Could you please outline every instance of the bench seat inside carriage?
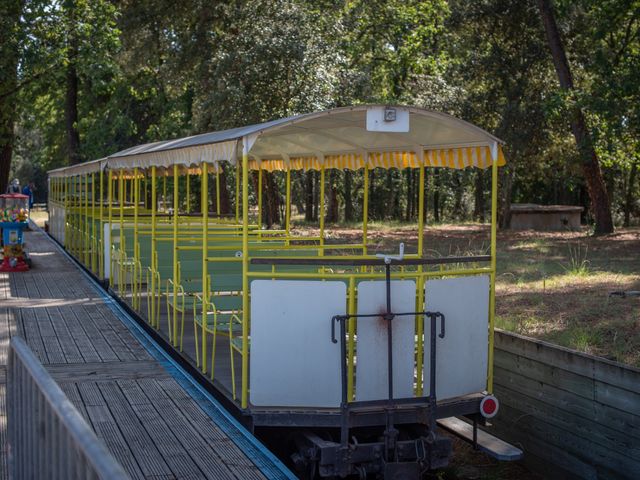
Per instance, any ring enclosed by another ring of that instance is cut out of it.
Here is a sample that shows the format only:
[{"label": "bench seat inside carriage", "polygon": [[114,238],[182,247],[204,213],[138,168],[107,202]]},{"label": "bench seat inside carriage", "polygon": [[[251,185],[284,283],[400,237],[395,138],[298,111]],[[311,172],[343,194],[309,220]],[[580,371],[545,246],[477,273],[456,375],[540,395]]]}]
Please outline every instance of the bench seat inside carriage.
[{"label": "bench seat inside carriage", "polygon": [[[340,429],[340,449],[350,441],[342,436],[352,428],[387,425],[384,438],[394,443],[393,425],[422,424],[435,431],[436,418],[468,438],[467,425],[444,421],[448,417],[466,415],[474,420],[472,442],[478,442],[476,423],[484,416],[483,401],[492,400],[492,349],[498,166],[505,163],[499,140],[476,127],[449,116],[412,107],[358,106],[285,119],[255,126],[137,147],[87,164],[50,172],[53,210],[56,214],[53,235],[114,291],[141,318],[237,408],[237,413],[254,426],[323,427]],[[425,168],[491,168],[492,206],[489,256],[425,258],[424,231]],[[370,172],[377,168],[418,169],[418,245],[411,254],[376,259],[367,234]],[[326,172],[332,169],[362,171],[362,240],[349,246],[328,242],[324,220]],[[317,171],[319,191],[319,236],[296,236],[291,229],[292,173],[296,171]],[[284,186],[284,220],[281,230],[263,230],[263,176],[277,175]],[[235,218],[220,215],[219,182],[223,170],[235,169]],[[352,472],[353,461],[333,463],[323,474]],[[200,202],[188,193],[196,185]],[[415,456],[417,443],[405,444]]]}]

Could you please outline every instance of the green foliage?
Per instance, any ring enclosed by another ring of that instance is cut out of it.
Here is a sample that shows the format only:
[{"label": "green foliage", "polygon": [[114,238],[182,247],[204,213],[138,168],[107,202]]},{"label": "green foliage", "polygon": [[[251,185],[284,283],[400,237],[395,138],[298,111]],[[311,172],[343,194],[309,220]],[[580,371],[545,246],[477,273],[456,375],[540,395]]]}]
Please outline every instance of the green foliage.
[{"label": "green foliage", "polygon": [[[227,128],[330,107],[368,102],[409,103],[453,114],[487,129],[505,141],[508,165],[501,173],[501,202],[589,204],[566,114],[577,104],[586,112],[617,219],[639,217],[640,113],[640,10],[638,0],[555,0],[558,21],[575,78],[576,90],[570,94],[560,94],[535,2],[504,0],[236,0],[210,1],[126,0],[117,3],[106,0],[29,0],[2,4],[24,9],[21,16],[0,15],[4,36],[0,51],[0,91],[16,89],[12,104],[18,110],[0,109],[0,115],[17,119],[14,171],[41,179],[44,171],[68,162],[65,120],[66,69],[71,63],[77,68],[80,154],[87,161],[140,143]],[[428,221],[446,221],[476,217],[487,208],[488,176],[472,171],[430,171],[426,177]],[[417,179],[408,172],[371,172],[371,219],[416,219]],[[342,172],[327,179],[342,209],[351,200],[355,219],[361,215],[363,176],[358,171],[347,180]],[[305,203],[305,180],[298,178],[293,194],[299,207]],[[233,174],[227,176],[228,187],[233,192]],[[11,76],[12,61],[20,65]]]}]

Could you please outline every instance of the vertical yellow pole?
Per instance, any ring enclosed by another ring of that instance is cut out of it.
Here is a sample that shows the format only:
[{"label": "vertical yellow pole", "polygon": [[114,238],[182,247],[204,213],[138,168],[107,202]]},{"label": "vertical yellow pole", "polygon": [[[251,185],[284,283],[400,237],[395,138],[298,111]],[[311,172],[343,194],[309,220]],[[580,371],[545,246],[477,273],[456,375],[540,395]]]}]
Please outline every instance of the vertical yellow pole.
[{"label": "vertical yellow pole", "polygon": [[173,331],[170,335],[174,346],[178,346],[177,337],[178,332],[177,323],[177,301],[178,269],[178,222],[179,200],[179,187],[178,183],[179,177],[178,165],[174,163],[173,174],[173,252],[173,310],[172,314],[173,322]]},{"label": "vertical yellow pole", "polygon": [[138,268],[139,238],[138,216],[139,212],[139,177],[138,167],[134,168],[133,189],[134,216],[133,235],[133,253],[134,257],[133,270],[133,286],[134,292],[133,301],[134,309],[138,309],[138,275],[142,273],[137,271]]},{"label": "vertical yellow pole", "polygon": [[108,206],[108,234],[109,242],[107,250],[109,253],[109,286],[111,287],[113,284],[113,263],[112,259],[113,253],[112,249],[113,241],[113,176],[113,172],[109,169],[108,176],[107,202]]},{"label": "vertical yellow pole", "polygon": [[[118,189],[119,217],[119,225],[120,230],[119,234],[120,242],[120,250],[125,253],[125,246],[124,223],[124,210],[125,194],[124,190],[125,186],[124,181],[124,172],[121,168],[119,171]],[[120,258],[120,262],[124,259]]]},{"label": "vertical yellow pole", "polygon": [[492,159],[492,175],[491,208],[491,245],[490,249],[491,255],[491,283],[489,305],[489,343],[488,362],[487,391],[492,394],[493,388],[493,373],[494,351],[494,336],[495,314],[495,289],[496,269],[497,235],[497,215],[498,193],[498,161],[497,156]]},{"label": "vertical yellow pole", "polygon": [[126,256],[126,250],[124,228],[124,214],[125,192],[125,188],[124,173],[123,169],[119,169],[118,188],[119,219],[119,250],[118,259],[120,263],[118,273],[118,283],[120,291],[120,295],[124,297],[124,291],[126,283],[126,273],[124,265],[124,261]]},{"label": "vertical yellow pole", "polygon": [[420,165],[419,176],[419,188],[418,211],[418,256],[423,256],[424,232],[424,185],[425,169],[424,165]]},{"label": "vertical yellow pole", "polygon": [[72,190],[71,198],[72,204],[72,209],[73,213],[72,218],[72,229],[71,233],[72,239],[72,250],[73,254],[77,259],[78,253],[78,247],[77,240],[78,236],[77,232],[78,226],[78,213],[77,184],[77,177],[73,175],[71,184]]},{"label": "vertical yellow pole", "polygon": [[78,217],[78,227],[79,233],[78,237],[79,241],[78,246],[78,260],[84,265],[86,265],[85,252],[84,245],[85,247],[85,224],[84,220],[85,206],[85,198],[86,180],[85,182],[86,175],[78,175],[78,196],[79,200]]},{"label": "vertical yellow pole", "polygon": [[[240,185],[241,165],[237,162],[236,169],[236,180],[235,185],[236,189],[235,194],[235,213],[236,223],[240,222],[239,221],[240,203]],[[241,173],[244,175],[244,172]]]},{"label": "vertical yellow pole", "polygon": [[[422,396],[423,392],[423,354],[424,342],[423,338],[424,326],[424,319],[422,315],[416,315],[416,332],[417,342],[416,367],[417,386],[416,395]],[[424,187],[425,167],[421,162],[419,174],[419,188],[418,211],[418,256],[422,258],[423,252],[424,222]],[[424,289],[424,277],[420,275],[417,282],[416,307],[416,311],[423,311]],[[420,264],[417,271],[422,274],[423,268]]]},{"label": "vertical yellow pole", "polygon": [[[350,317],[348,327],[348,382],[347,389],[348,395],[347,397],[350,402],[354,397],[354,369],[355,347],[356,319]],[[349,279],[348,313],[350,315],[354,315],[357,313],[356,308],[356,284],[355,277],[351,276]]]},{"label": "vertical yellow pole", "polygon": [[167,187],[167,173],[166,168],[163,172],[163,189],[162,204],[163,210],[166,214],[166,207]]},{"label": "vertical yellow pole", "polygon": [[[325,213],[325,168],[322,164],[320,172],[320,201],[319,210],[320,246],[323,247],[324,245]],[[324,248],[321,248],[319,252],[319,256],[324,256]]]},{"label": "vertical yellow pole", "polygon": [[189,171],[187,168],[186,177],[186,213],[189,214],[190,212],[190,176]]},{"label": "vertical yellow pole", "polygon": [[157,183],[156,166],[152,166],[151,169],[151,256],[150,260],[151,268],[151,288],[152,296],[146,300],[151,302],[151,309],[150,307],[151,316],[150,323],[154,328],[156,325],[156,268],[155,262],[156,256],[156,232],[157,188]]},{"label": "vertical yellow pole", "polygon": [[65,217],[64,220],[64,245],[69,251],[69,231],[68,226],[69,218],[69,190],[68,185],[69,187],[68,177],[63,177],[63,197]]},{"label": "vertical yellow pole", "polygon": [[222,166],[219,162],[216,166],[216,213],[218,217],[219,218],[220,218],[221,212],[221,205],[220,200],[221,202],[220,183],[220,170]]},{"label": "vertical yellow pole", "polygon": [[206,357],[207,343],[206,332],[207,328],[208,296],[207,273],[208,237],[208,165],[202,161],[201,172],[201,202],[202,224],[202,304],[202,309],[201,326],[202,330],[201,341],[201,368],[205,374],[208,362]]},{"label": "vertical yellow pole", "polygon": [[285,217],[285,225],[286,237],[287,239],[286,244],[288,245],[290,233],[291,209],[291,172],[288,166],[287,168],[286,177],[286,194]]},{"label": "vertical yellow pole", "polygon": [[90,245],[89,238],[90,234],[89,229],[89,175],[85,173],[84,178],[84,202],[83,219],[84,241],[83,262],[86,267],[90,269],[89,246]]},{"label": "vertical yellow pole", "polygon": [[98,254],[99,264],[99,276],[101,280],[104,280],[104,228],[103,221],[104,223],[103,212],[103,200],[104,196],[103,189],[104,179],[103,170],[104,169],[100,168],[99,177],[99,229],[98,238],[100,239],[99,244],[99,250]]},{"label": "vertical yellow pole", "polygon": [[363,247],[363,254],[367,256],[367,247],[368,239],[367,241],[368,231],[368,218],[369,196],[369,173],[367,159],[366,157],[365,159],[363,183],[364,194],[363,201],[363,218],[362,229],[363,241],[362,239]]},{"label": "vertical yellow pole", "polygon": [[77,234],[76,251],[77,249],[76,258],[83,264],[83,258],[84,228],[82,219],[84,207],[83,188],[83,176],[78,174],[77,179],[77,201],[76,216]]},{"label": "vertical yellow pole", "polygon": [[69,234],[70,250],[71,254],[75,256],[76,252],[75,235],[76,210],[75,187],[75,176],[70,176],[69,179]]},{"label": "vertical yellow pole", "polygon": [[95,180],[95,173],[91,172],[91,210],[90,233],[90,247],[91,268],[92,272],[97,273],[97,239],[95,221],[96,217]]},{"label": "vertical yellow pole", "polygon": [[242,397],[241,408],[247,408],[248,404],[248,392],[249,344],[249,312],[250,308],[249,301],[249,284],[248,280],[249,260],[248,235],[248,226],[249,222],[248,213],[248,151],[247,139],[243,138],[243,144],[242,167],[242,200],[243,219],[242,230],[243,234],[242,241],[242,281],[243,311],[242,333],[243,337],[242,346]]},{"label": "vertical yellow pole", "polygon": [[262,226],[262,196],[263,198],[262,192],[263,184],[262,186],[263,178],[261,166],[259,164],[258,175],[258,219],[257,223],[260,230]]}]

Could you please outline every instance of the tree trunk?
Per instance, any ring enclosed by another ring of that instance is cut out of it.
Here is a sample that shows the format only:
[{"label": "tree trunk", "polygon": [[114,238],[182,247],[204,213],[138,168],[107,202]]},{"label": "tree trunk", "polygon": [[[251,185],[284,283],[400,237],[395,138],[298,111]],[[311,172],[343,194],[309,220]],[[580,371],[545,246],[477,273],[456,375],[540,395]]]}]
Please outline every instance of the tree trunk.
[{"label": "tree trunk", "polygon": [[314,220],[314,174],[312,170],[305,172],[305,220],[310,222]]},{"label": "tree trunk", "polygon": [[429,195],[429,183],[430,169],[425,168],[424,183],[425,183],[424,194],[423,220],[426,224],[428,218],[428,214],[429,202],[428,203]]},{"label": "tree trunk", "polygon": [[331,169],[329,177],[329,198],[326,221],[330,223],[335,223],[339,221],[339,207],[336,182],[337,184],[337,172],[335,169]]},{"label": "tree trunk", "polygon": [[267,228],[271,228],[275,223],[280,223],[279,208],[279,193],[272,172],[263,172],[266,198],[266,220]]},{"label": "tree trunk", "polygon": [[318,221],[319,217],[319,208],[320,200],[319,202],[320,192],[320,172],[315,170],[314,175],[314,196],[313,219],[314,221]]},{"label": "tree trunk", "polygon": [[501,229],[506,229],[510,227],[511,217],[511,204],[513,185],[513,180],[515,176],[515,169],[513,164],[507,164],[499,173],[499,185],[498,210],[497,214],[498,218],[498,224]]},{"label": "tree trunk", "polygon": [[5,193],[8,185],[15,136],[14,127],[16,112],[17,70],[19,55],[18,40],[19,24],[23,4],[22,0],[3,0],[0,4],[0,194]]},{"label": "tree trunk", "polygon": [[462,199],[463,193],[461,177],[461,171],[454,171],[453,173],[454,196],[454,204],[453,213],[454,217],[458,219],[462,219],[464,215],[463,208]]},{"label": "tree trunk", "polygon": [[418,217],[418,213],[419,199],[420,190],[419,181],[420,181],[419,170],[412,169],[412,176],[413,190],[412,201],[411,218],[413,219]]},{"label": "tree trunk", "polygon": [[434,179],[433,200],[434,222],[440,222],[440,213],[439,206],[440,197],[439,193],[440,185],[440,172],[438,169],[434,169]]},{"label": "tree trunk", "polygon": [[304,204],[305,198],[305,177],[303,172],[296,171],[292,173],[292,201],[296,208],[296,212],[299,216],[305,214],[306,209]]},{"label": "tree trunk", "polygon": [[67,145],[69,164],[73,165],[81,162],[80,149],[80,140],[78,128],[78,77],[76,65],[78,54],[78,41],[76,33],[75,6],[72,2],[67,2],[66,11],[68,22],[67,28],[70,30],[67,32],[68,38],[68,63],[66,73],[65,112],[65,117],[67,140]]},{"label": "tree trunk", "polygon": [[475,188],[475,195],[474,214],[474,218],[482,223],[486,222],[485,221],[484,194],[484,186],[483,169],[476,169]]},{"label": "tree trunk", "polygon": [[384,217],[388,218],[392,218],[395,216],[397,216],[395,198],[396,197],[393,186],[393,173],[392,169],[387,169],[386,172],[385,184],[386,194],[386,209]]},{"label": "tree trunk", "polygon": [[351,170],[346,169],[344,172],[344,198],[345,206],[344,210],[345,222],[352,222],[354,219],[354,211],[352,195],[352,174]]},{"label": "tree trunk", "polygon": [[634,195],[635,182],[637,174],[638,162],[633,162],[631,166],[629,177],[625,194],[624,216],[624,220],[623,227],[630,227],[630,221],[631,211],[633,207]]},{"label": "tree trunk", "polygon": [[[613,232],[614,228],[606,187],[604,183],[600,166],[583,113],[579,107],[573,106],[570,113],[571,128],[580,154],[583,173],[587,186],[595,221],[595,234],[605,234]],[[558,76],[561,88],[567,91],[572,91],[574,87],[570,69],[559,33],[552,8],[551,0],[537,0],[556,71]]]},{"label": "tree trunk", "polygon": [[[220,192],[220,209],[221,215],[227,215],[231,213],[231,204],[227,182],[227,178],[226,169],[222,167],[223,163],[218,163],[219,167],[221,167],[219,176]],[[213,180],[215,186],[215,176]],[[216,199],[217,202],[217,196]]]},{"label": "tree trunk", "polygon": [[406,168],[405,171],[405,181],[407,188],[407,199],[405,211],[405,222],[409,222],[411,218],[412,188],[412,181],[411,168]]}]

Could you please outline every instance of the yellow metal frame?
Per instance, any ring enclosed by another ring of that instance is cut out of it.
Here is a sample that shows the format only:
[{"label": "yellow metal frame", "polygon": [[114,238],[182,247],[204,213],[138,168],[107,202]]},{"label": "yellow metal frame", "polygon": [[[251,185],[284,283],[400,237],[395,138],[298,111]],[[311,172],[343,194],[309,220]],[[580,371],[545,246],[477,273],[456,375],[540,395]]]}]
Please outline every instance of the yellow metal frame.
[{"label": "yellow metal frame", "polygon": [[[249,406],[250,302],[249,283],[251,279],[292,279],[345,280],[348,284],[346,307],[349,314],[357,314],[357,283],[363,280],[384,279],[384,273],[375,267],[342,271],[326,268],[303,272],[250,271],[250,256],[262,250],[277,252],[290,251],[292,255],[278,258],[304,259],[295,252],[314,250],[318,254],[307,258],[323,257],[329,251],[346,251],[342,259],[373,258],[368,253],[368,240],[370,165],[365,162],[363,170],[362,242],[358,244],[325,244],[326,167],[319,166],[319,235],[315,237],[297,237],[292,234],[291,199],[291,169],[287,168],[285,174],[285,216],[283,230],[262,231],[263,197],[263,168],[257,163],[257,221],[251,222],[249,206],[249,156],[245,137],[241,159],[235,166],[235,218],[221,219],[220,165],[212,171],[207,162],[200,163],[201,218],[191,217],[191,178],[186,169],[186,217],[180,214],[180,166],[173,164],[173,214],[169,215],[166,168],[159,173],[154,165],[145,171],[144,181],[145,203],[150,174],[151,200],[149,217],[140,214],[141,175],[137,167],[131,172],[108,170],[106,196],[107,211],[104,212],[103,171],[54,179],[51,184],[52,198],[65,207],[65,246],[91,270],[105,276],[104,251],[110,252],[109,282],[113,287],[117,269],[117,289],[121,296],[126,294],[126,284],[130,277],[133,309],[140,310],[142,295],[142,264],[140,250],[141,237],[150,240],[150,256],[147,268],[147,312],[149,324],[160,329],[160,297],[165,295],[168,315],[169,338],[173,346],[182,348],[186,294],[181,277],[180,252],[201,250],[201,294],[189,294],[198,300],[193,302],[197,363],[205,374],[214,375],[217,332],[223,327],[229,330],[231,366],[235,373],[234,355],[241,355],[241,383],[239,396],[242,409]],[[494,158],[491,168],[491,227],[490,266],[484,267],[431,269],[426,267],[403,268],[393,274],[394,278],[416,280],[416,312],[429,307],[422,304],[425,282],[430,278],[486,274],[490,276],[487,392],[493,389],[497,215],[498,161]],[[241,263],[242,279],[241,291],[231,293],[242,298],[242,307],[223,325],[219,322],[215,296],[221,293],[211,291],[212,280],[208,270],[208,263],[237,263]],[[421,257],[424,252],[425,204],[425,162],[419,165],[418,234],[417,253],[407,257]],[[424,322],[422,316],[415,319],[416,347],[416,395],[423,395]],[[348,324],[348,396],[355,399],[356,320],[352,318]],[[160,242],[172,245],[173,256],[170,274],[159,272],[158,255]],[[209,220],[209,174],[215,172],[217,219]],[[241,256],[232,258],[214,254],[235,249],[229,246],[229,238],[241,243]],[[133,239],[126,239],[125,217],[129,219],[133,215]],[[158,172],[162,177],[162,214],[158,215]],[[119,222],[120,242],[117,248],[113,238],[113,221]],[[108,223],[109,244],[105,245],[105,219]],[[127,240],[132,241],[132,258],[127,255]],[[202,309],[198,322],[196,307],[199,301]],[[240,336],[234,335],[234,327],[242,328]],[[231,394],[236,397],[235,375]],[[208,352],[209,334],[212,339],[212,349]]]}]

